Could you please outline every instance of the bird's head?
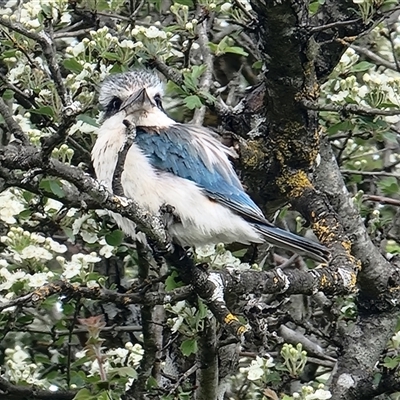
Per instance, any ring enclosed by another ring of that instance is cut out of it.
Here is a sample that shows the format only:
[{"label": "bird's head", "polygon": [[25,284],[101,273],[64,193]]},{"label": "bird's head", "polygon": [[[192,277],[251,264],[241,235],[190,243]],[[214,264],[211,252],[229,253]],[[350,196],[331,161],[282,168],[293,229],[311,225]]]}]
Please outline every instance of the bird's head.
[{"label": "bird's head", "polygon": [[111,75],[104,81],[101,87],[99,97],[99,101],[105,113],[105,118],[108,118],[120,112],[125,112],[125,114],[131,116],[136,125],[158,126],[160,121],[168,118],[165,113],[162,105],[163,85],[155,72],[144,69],[129,72]]}]

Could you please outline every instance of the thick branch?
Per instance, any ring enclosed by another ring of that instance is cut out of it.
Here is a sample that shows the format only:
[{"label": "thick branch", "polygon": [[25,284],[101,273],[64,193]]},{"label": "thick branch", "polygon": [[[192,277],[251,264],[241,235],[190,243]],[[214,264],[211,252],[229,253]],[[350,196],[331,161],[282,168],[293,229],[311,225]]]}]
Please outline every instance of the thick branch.
[{"label": "thick branch", "polygon": [[26,400],[30,399],[35,400],[53,400],[56,398],[59,400],[71,400],[76,396],[76,391],[63,391],[61,390],[56,392],[47,390],[43,390],[32,387],[19,385],[14,385],[9,382],[4,378],[0,377],[0,393],[2,400]]},{"label": "thick branch", "polygon": [[[362,295],[372,299],[381,299],[389,305],[392,303],[392,296],[397,296],[399,284],[400,283],[398,274],[394,268],[385,259],[371,241],[360,215],[348,193],[341,174],[328,141],[325,139],[321,147],[321,163],[317,169],[316,182],[319,189],[326,193],[330,202],[340,218],[341,223],[346,233],[352,240],[351,252],[356,257],[361,260],[362,266],[359,282],[361,286]],[[397,288],[394,292],[388,288]]]},{"label": "thick branch", "polygon": [[51,158],[47,164],[43,159],[40,152],[35,148],[9,145],[0,149],[0,160],[3,166],[11,170],[19,170],[28,171],[34,169],[38,169],[44,171],[49,175],[58,177],[74,184],[78,190],[87,194],[92,200],[91,204],[92,208],[105,209],[118,213],[127,218],[135,222],[143,232],[153,240],[159,244],[160,248],[166,247],[170,241],[163,225],[159,217],[148,213],[148,211],[143,209],[133,200],[111,194],[110,192],[97,181],[86,174],[79,168],[65,164]]}]

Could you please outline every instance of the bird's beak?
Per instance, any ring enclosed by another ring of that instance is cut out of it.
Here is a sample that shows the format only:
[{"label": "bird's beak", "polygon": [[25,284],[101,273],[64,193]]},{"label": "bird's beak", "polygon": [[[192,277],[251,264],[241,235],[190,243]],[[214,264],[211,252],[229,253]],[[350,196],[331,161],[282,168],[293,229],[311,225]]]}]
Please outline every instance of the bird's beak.
[{"label": "bird's beak", "polygon": [[147,106],[151,105],[152,104],[150,99],[147,93],[146,89],[142,89],[132,95],[127,99],[123,102],[120,108],[120,111],[124,110],[128,112],[137,111],[143,109]]}]

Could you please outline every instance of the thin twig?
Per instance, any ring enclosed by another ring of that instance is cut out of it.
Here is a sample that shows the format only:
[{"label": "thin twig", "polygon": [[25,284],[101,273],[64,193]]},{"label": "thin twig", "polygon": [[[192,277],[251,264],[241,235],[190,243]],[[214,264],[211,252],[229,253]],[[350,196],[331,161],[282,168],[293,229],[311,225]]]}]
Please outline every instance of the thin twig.
[{"label": "thin twig", "polygon": [[[79,328],[73,329],[72,331],[68,330],[51,330],[29,329],[30,328],[25,329],[18,327],[19,331],[28,332],[33,334],[48,335],[54,336],[56,338],[64,336],[68,336],[71,331],[73,335],[87,333],[87,329]],[[103,332],[142,332],[142,327],[138,325],[129,325],[123,326],[114,325],[110,326],[106,326],[99,329]]]},{"label": "thin twig", "polygon": [[28,136],[23,132],[18,123],[14,120],[10,111],[9,108],[1,96],[0,99],[0,113],[3,117],[11,134],[17,139],[20,140],[23,145],[27,145],[29,142]]},{"label": "thin twig", "polygon": [[387,204],[395,206],[400,207],[400,200],[395,199],[383,196],[375,195],[364,195],[362,198],[363,201],[371,201],[378,202],[382,204]]},{"label": "thin twig", "polygon": [[318,26],[312,27],[309,32],[312,34],[325,30],[331,29],[333,28],[345,26],[355,24],[361,21],[360,17],[357,19],[348,20],[342,21],[338,21]]},{"label": "thin twig", "polygon": [[177,70],[171,67],[170,67],[158,58],[154,58],[152,61],[153,65],[169,80],[175,83],[176,85],[181,86],[183,85],[183,78],[182,73],[181,73]]},{"label": "thin twig", "polygon": [[258,22],[258,20],[255,15],[251,14],[244,6],[241,2],[237,0],[233,0],[236,7],[238,7],[250,20],[250,25],[259,23]]},{"label": "thin twig", "polygon": [[372,61],[379,65],[381,65],[389,69],[391,69],[395,71],[398,71],[396,64],[389,61],[376,54],[370,50],[363,47],[352,44],[351,47],[354,50],[358,53],[363,55]]},{"label": "thin twig", "polygon": [[38,33],[31,31],[19,24],[13,23],[9,20],[4,19],[0,19],[0,24],[35,41],[39,43],[42,49],[44,56],[46,60],[53,79],[59,96],[63,106],[67,106],[69,103],[66,89],[64,85],[60,69],[58,62],[56,58],[56,52],[51,39],[44,31]]},{"label": "thin twig", "polygon": [[170,303],[171,304],[189,297],[192,293],[192,289],[188,286],[176,289],[167,293],[149,292],[144,294],[138,293],[118,293],[112,290],[96,288],[79,287],[65,281],[57,281],[59,282],[50,283],[43,286],[28,294],[16,298],[7,302],[0,304],[0,311],[19,305],[24,306],[29,306],[34,305],[52,295],[57,294],[61,295],[64,294],[77,298],[85,298],[120,304],[125,306],[129,304],[146,304],[150,306],[159,305]]},{"label": "thin twig", "polygon": [[345,113],[350,113],[359,115],[370,116],[382,115],[383,116],[391,116],[400,115],[400,109],[388,110],[384,110],[376,108],[369,108],[358,105],[351,104],[341,105],[327,104],[321,105],[305,99],[303,99],[302,102],[303,106],[311,110],[318,111],[323,111]]},{"label": "thin twig", "polygon": [[183,373],[172,387],[169,392],[168,395],[171,396],[178,388],[181,384],[183,382],[190,376],[194,373],[196,372],[199,367],[197,363],[195,363],[195,364]]},{"label": "thin twig", "polygon": [[[209,92],[212,84],[213,70],[213,56],[210,50],[209,43],[208,32],[210,28],[208,26],[208,21],[206,18],[204,21],[198,24],[198,43],[199,43],[204,65],[206,66],[206,68],[200,79],[200,85],[201,90],[205,92]],[[203,105],[195,110],[191,123],[198,125],[202,125],[204,120],[206,110],[206,106]]]},{"label": "thin twig", "polygon": [[393,172],[379,171],[364,171],[356,170],[340,169],[341,174],[352,175],[372,176],[384,176],[400,178],[400,174],[392,173]]},{"label": "thin twig", "polygon": [[122,147],[118,153],[118,157],[112,180],[112,189],[114,194],[121,196],[125,196],[124,190],[122,184],[121,178],[124,171],[124,167],[127,154],[131,147],[133,143],[134,139],[136,135],[136,127],[129,120],[123,120],[126,127],[125,141]]}]

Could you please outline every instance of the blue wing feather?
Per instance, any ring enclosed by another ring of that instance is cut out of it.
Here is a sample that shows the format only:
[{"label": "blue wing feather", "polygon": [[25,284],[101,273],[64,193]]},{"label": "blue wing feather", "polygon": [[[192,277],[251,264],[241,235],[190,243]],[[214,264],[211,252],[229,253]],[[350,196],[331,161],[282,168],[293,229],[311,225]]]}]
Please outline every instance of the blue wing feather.
[{"label": "blue wing feather", "polygon": [[[191,132],[186,125],[176,124],[156,132],[147,127],[137,127],[135,142],[148,157],[153,166],[160,170],[168,172],[180,177],[194,182],[205,191],[208,197],[225,205],[243,216],[267,225],[271,225],[265,218],[259,208],[245,192],[234,170],[218,163],[210,164],[204,149],[192,140]],[[208,132],[203,132],[202,135],[208,135]]]}]

